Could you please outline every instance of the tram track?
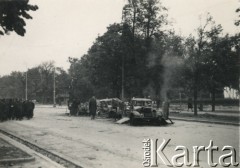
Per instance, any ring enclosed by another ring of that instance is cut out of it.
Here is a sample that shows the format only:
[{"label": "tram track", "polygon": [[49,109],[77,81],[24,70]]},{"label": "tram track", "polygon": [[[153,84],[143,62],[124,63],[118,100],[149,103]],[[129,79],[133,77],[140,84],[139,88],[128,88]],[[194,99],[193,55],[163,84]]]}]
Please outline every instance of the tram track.
[{"label": "tram track", "polygon": [[24,139],[12,134],[1,129],[0,128],[0,133],[1,133],[22,144],[39,153],[47,157],[53,161],[65,167],[70,168],[83,168],[83,167],[75,163],[74,162],[64,158],[63,156],[59,156],[59,155],[49,151],[39,146]]}]

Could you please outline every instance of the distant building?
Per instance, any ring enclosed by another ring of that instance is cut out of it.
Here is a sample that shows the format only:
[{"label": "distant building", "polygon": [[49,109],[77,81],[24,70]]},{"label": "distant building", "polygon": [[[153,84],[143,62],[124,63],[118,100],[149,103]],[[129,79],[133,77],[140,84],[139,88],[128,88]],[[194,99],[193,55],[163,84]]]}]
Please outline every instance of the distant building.
[{"label": "distant building", "polygon": [[67,104],[67,103],[69,99],[69,94],[67,93],[63,93],[61,94],[57,94],[56,97],[56,103],[58,104],[62,103],[60,104]]},{"label": "distant building", "polygon": [[224,98],[237,99],[239,99],[240,98],[239,93],[239,91],[238,90],[227,87],[224,87]]}]

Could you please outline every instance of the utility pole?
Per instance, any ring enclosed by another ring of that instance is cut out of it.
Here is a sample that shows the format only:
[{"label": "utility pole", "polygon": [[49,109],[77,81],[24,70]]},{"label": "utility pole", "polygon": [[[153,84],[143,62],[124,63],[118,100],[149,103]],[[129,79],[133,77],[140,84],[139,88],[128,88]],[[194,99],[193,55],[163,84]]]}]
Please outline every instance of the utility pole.
[{"label": "utility pole", "polygon": [[28,92],[27,87],[28,89],[27,77],[28,79],[27,71],[29,70],[26,71],[26,75],[25,88],[25,100],[29,99],[28,98],[28,93],[27,95]]},{"label": "utility pole", "polygon": [[[125,98],[124,99],[125,95],[124,97],[125,88],[124,90],[125,77],[124,75],[125,71],[125,68],[124,70],[125,66],[125,55],[122,54],[122,75],[121,73],[122,77],[122,79],[121,83],[122,81],[121,86],[121,98],[123,102]],[[125,20],[124,16],[124,12],[122,9],[122,17],[121,24],[124,30],[124,24],[125,21],[124,18]],[[124,35],[124,31],[123,29],[121,36],[122,35],[123,36]]]},{"label": "utility pole", "polygon": [[121,92],[122,90],[121,96],[122,94],[122,101],[124,101],[124,55],[122,55],[122,89]]},{"label": "utility pole", "polygon": [[55,83],[55,68],[54,66],[53,77],[53,107],[56,107],[56,100],[55,96],[56,92]]}]

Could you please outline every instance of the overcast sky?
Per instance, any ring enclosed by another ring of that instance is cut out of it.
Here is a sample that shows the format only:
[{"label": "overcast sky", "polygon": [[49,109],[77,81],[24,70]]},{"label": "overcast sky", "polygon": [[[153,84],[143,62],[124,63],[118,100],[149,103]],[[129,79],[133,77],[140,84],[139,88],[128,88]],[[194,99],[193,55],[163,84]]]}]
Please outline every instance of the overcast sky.
[{"label": "overcast sky", "polygon": [[[12,33],[10,35],[0,36],[0,75],[4,75],[9,74],[13,71],[26,71],[27,68],[30,68],[40,64],[41,62],[54,60],[56,66],[63,67],[66,71],[69,67],[69,63],[67,61],[69,56],[79,58],[88,51],[98,34],[101,35],[106,31],[106,27],[115,22],[121,22],[121,13],[123,5],[126,3],[126,0],[30,0],[30,4],[35,4],[39,6],[39,10],[31,13],[33,20],[29,20],[26,27],[27,31],[26,35],[22,37]],[[234,20],[238,17],[235,12],[236,8],[240,6],[240,0],[162,0],[162,4],[168,8],[169,19],[173,21],[173,28],[179,33],[185,36],[193,32],[200,25],[199,15],[210,12],[217,24],[222,24],[225,33],[233,34],[240,30],[234,24]]]}]

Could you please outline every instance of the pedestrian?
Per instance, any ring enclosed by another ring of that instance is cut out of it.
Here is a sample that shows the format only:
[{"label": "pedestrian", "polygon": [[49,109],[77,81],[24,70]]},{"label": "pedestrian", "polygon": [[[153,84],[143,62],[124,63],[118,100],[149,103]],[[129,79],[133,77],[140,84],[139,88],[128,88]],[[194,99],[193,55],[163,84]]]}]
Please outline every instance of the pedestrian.
[{"label": "pedestrian", "polygon": [[8,118],[8,107],[7,100],[5,99],[3,99],[2,102],[3,103],[2,106],[3,104],[2,108],[3,112],[2,110],[2,117],[3,121],[6,121]]},{"label": "pedestrian", "polygon": [[72,101],[68,100],[68,104],[69,116],[71,116],[72,112]]},{"label": "pedestrian", "polygon": [[22,120],[23,116],[23,114],[21,113],[23,113],[22,109],[23,111],[22,106],[22,101],[18,99],[16,102],[16,119],[18,120]]},{"label": "pedestrian", "polygon": [[89,110],[91,118],[91,120],[94,120],[95,118],[97,108],[97,104],[95,96],[91,96],[93,97],[89,100]]},{"label": "pedestrian", "polygon": [[24,111],[25,115],[25,116],[27,119],[31,119],[33,116],[33,111],[35,107],[35,105],[32,101],[28,100],[26,100],[24,104],[23,108],[25,112]]},{"label": "pedestrian", "polygon": [[24,100],[22,103],[22,115],[23,117],[27,117],[28,116],[27,113],[27,100]]},{"label": "pedestrian", "polygon": [[203,103],[200,103],[198,109],[199,107],[199,111],[203,111]]},{"label": "pedestrian", "polygon": [[70,114],[71,115],[72,115],[76,116],[78,112],[78,101],[75,99],[74,99],[71,105]]},{"label": "pedestrian", "polygon": [[14,120],[15,118],[15,104],[14,99],[10,99],[9,102],[8,107],[9,105],[8,116],[9,121],[10,120]]},{"label": "pedestrian", "polygon": [[192,112],[193,110],[192,99],[190,97],[188,100],[188,112],[190,108]]},{"label": "pedestrian", "polygon": [[35,105],[32,101],[28,101],[27,106],[28,116],[27,117],[28,119],[33,118],[33,114],[34,116],[33,112],[35,107]]}]

